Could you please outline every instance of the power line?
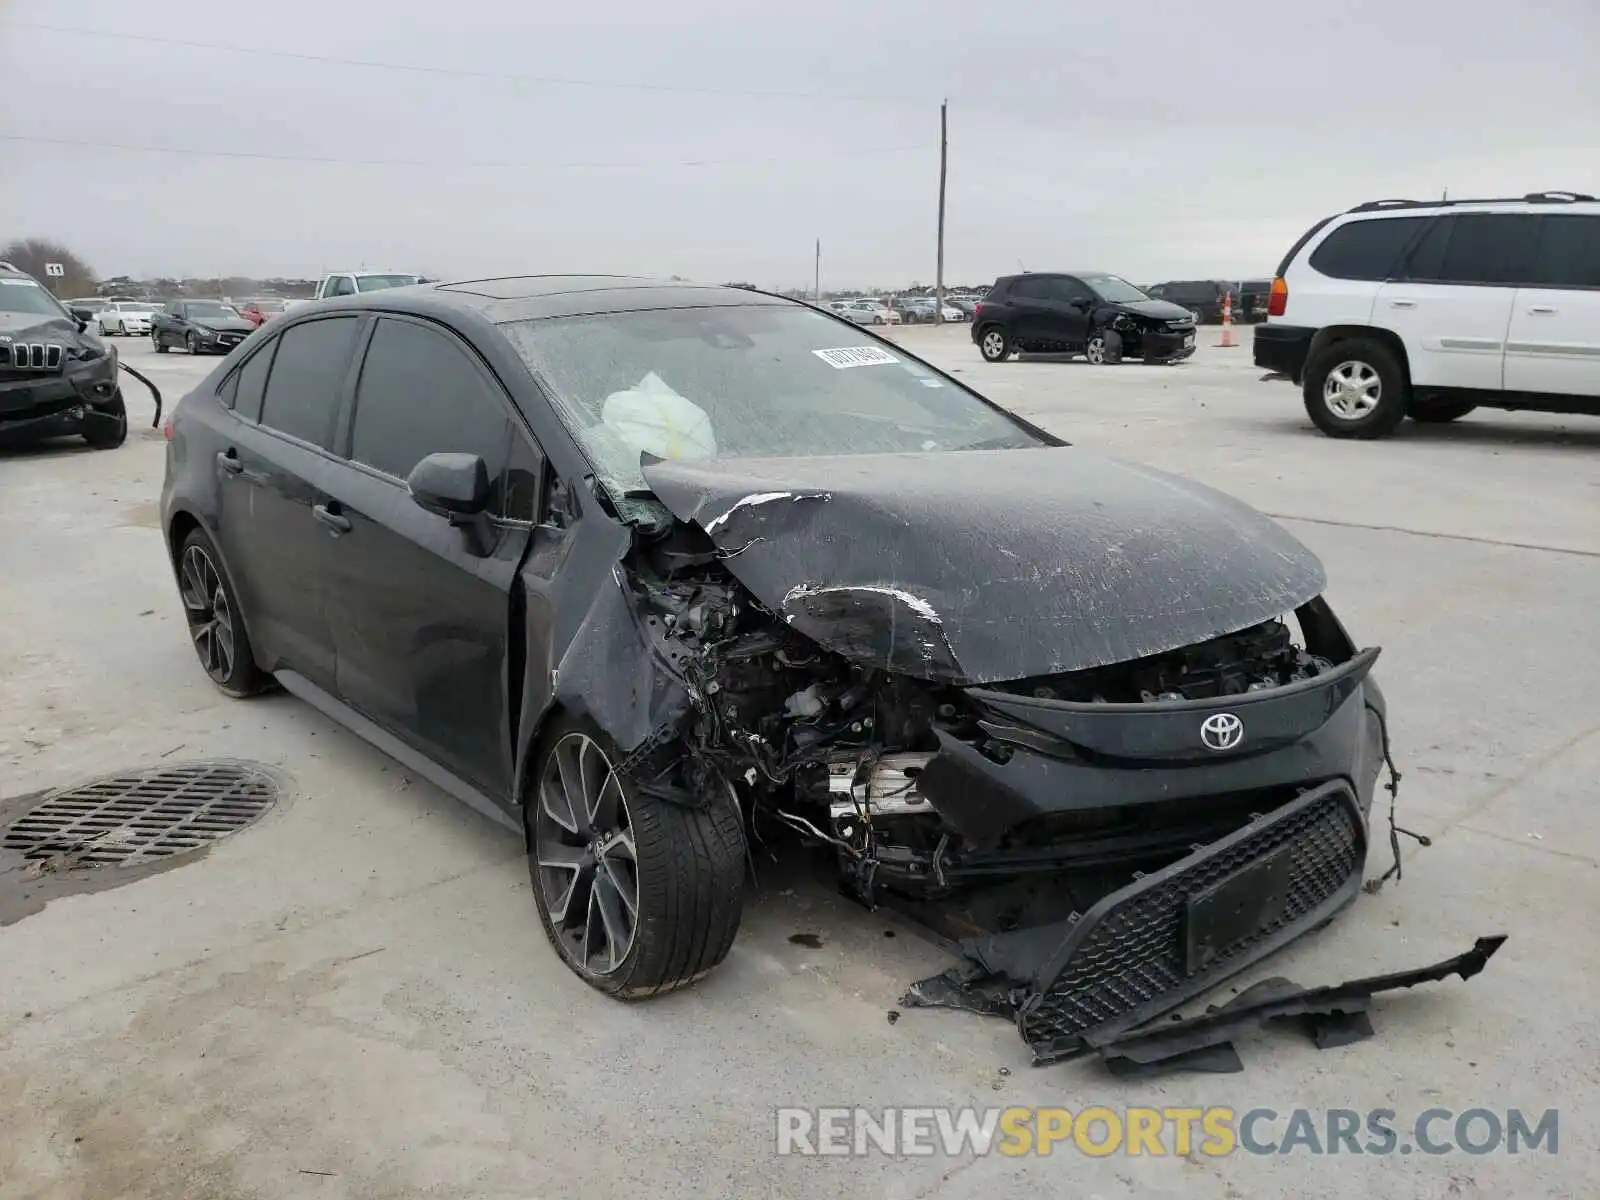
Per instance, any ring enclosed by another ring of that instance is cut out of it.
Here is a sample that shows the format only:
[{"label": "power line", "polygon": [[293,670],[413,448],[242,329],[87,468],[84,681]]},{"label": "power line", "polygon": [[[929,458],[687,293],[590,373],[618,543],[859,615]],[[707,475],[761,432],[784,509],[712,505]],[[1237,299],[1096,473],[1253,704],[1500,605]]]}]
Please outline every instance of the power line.
[{"label": "power line", "polygon": [[80,37],[93,37],[213,52],[233,53],[329,65],[542,86],[566,86],[693,95],[915,104],[927,103],[929,98],[900,94],[854,94],[829,91],[764,90],[606,80],[563,76],[529,75],[433,65],[353,58],[177,39],[147,35],[68,27],[29,22],[10,22],[10,27]]},{"label": "power line", "polygon": [[15,142],[118,151],[200,157],[333,165],[419,168],[441,170],[463,169],[560,170],[651,169],[762,166],[803,160],[808,163],[827,160],[895,155],[925,151],[923,146],[904,146],[832,152],[825,154],[789,154],[747,159],[699,159],[672,161],[515,162],[511,161],[461,161],[451,162],[393,159],[363,159],[328,156],[293,155],[243,151],[147,145],[5,133],[0,133],[0,140]]}]

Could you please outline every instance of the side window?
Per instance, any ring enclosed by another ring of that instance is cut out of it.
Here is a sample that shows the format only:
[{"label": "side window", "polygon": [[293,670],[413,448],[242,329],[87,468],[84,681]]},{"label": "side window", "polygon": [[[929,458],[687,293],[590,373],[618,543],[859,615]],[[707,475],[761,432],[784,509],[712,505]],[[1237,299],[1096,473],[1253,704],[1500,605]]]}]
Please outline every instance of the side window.
[{"label": "side window", "polygon": [[175,316],[179,315],[181,307],[179,303],[174,301],[166,304],[164,310],[167,315],[171,316]]},{"label": "side window", "polygon": [[346,276],[337,276],[332,279],[326,294],[328,296],[340,296],[354,294],[356,289],[350,277]]},{"label": "side window", "polygon": [[1050,298],[1058,302],[1073,303],[1082,303],[1094,300],[1094,293],[1079,280],[1069,277],[1061,277],[1052,281]]},{"label": "side window", "polygon": [[1404,249],[1432,217],[1387,217],[1357,220],[1334,229],[1310,256],[1309,265],[1324,276],[1348,280],[1381,281],[1389,278]]},{"label": "side window", "polygon": [[511,447],[505,475],[503,516],[509,519],[532,522],[539,520],[540,497],[542,474],[542,457],[523,433],[514,429],[512,433]]},{"label": "side window", "polygon": [[1600,288],[1600,216],[1547,215],[1542,220],[1534,269],[1530,280],[1537,286],[1551,288]]},{"label": "side window", "polygon": [[1010,288],[1010,295],[1015,298],[1032,299],[1045,299],[1049,292],[1050,280],[1039,277],[1024,277],[1014,281]]},{"label": "side window", "polygon": [[253,421],[260,421],[266,382],[277,343],[275,339],[252,355],[235,374],[237,383],[233,407],[238,415]]},{"label": "side window", "polygon": [[309,321],[289,328],[280,334],[266,387],[261,419],[266,426],[327,449],[331,446],[333,426],[340,392],[347,370],[359,319],[352,316]]},{"label": "side window", "polygon": [[[463,348],[443,332],[407,321],[380,318],[370,343],[357,387],[350,458],[399,479],[405,479],[419,460],[434,452],[465,452],[483,457],[493,479],[505,471],[513,435],[512,422],[498,388]],[[495,503],[494,512],[503,513],[503,505]]]},{"label": "side window", "polygon": [[1513,284],[1526,281],[1531,276],[1537,217],[1519,214],[1459,214],[1455,218],[1440,270],[1440,279],[1445,282],[1487,284]]}]

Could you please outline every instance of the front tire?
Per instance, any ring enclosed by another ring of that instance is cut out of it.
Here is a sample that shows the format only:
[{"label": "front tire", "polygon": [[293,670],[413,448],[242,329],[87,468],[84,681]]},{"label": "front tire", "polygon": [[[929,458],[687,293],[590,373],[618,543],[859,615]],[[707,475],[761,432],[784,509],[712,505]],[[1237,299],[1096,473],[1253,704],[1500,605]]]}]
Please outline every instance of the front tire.
[{"label": "front tire", "polygon": [[1113,365],[1121,361],[1122,338],[1114,330],[1097,330],[1092,333],[1085,346],[1083,354],[1087,362],[1092,365]]},{"label": "front tire", "polygon": [[617,999],[643,999],[693,983],[721,963],[732,946],[742,912],[745,848],[740,814],[731,797],[710,796],[704,808],[657,799],[642,792],[613,766],[624,757],[595,725],[563,714],[545,735],[529,794],[524,799],[525,839],[535,905],[546,934],[566,966],[590,986]]},{"label": "front tire", "polygon": [[178,584],[190,635],[203,669],[222,692],[238,699],[263,691],[270,681],[255,663],[237,598],[221,564],[221,556],[206,533],[197,527],[185,537],[178,555]]},{"label": "front tire", "polygon": [[986,361],[992,363],[1002,363],[1010,354],[1013,348],[1009,338],[1003,330],[998,327],[989,327],[983,331],[979,341],[980,352]]},{"label": "front tire", "polygon": [[169,348],[162,337],[158,332],[152,331],[152,340],[154,352],[158,354],[165,354],[169,352]]},{"label": "front tire", "polygon": [[127,433],[127,414],[120,389],[114,393],[112,405],[103,412],[90,412],[85,418],[83,438],[90,447],[97,450],[106,450],[118,448],[125,442]]},{"label": "front tire", "polygon": [[1408,415],[1417,422],[1427,424],[1452,422],[1475,410],[1476,404],[1468,401],[1448,400],[1433,398],[1413,398],[1408,410]]},{"label": "front tire", "polygon": [[1406,417],[1408,397],[1404,373],[1393,351],[1374,339],[1359,338],[1335,343],[1318,353],[1308,366],[1303,385],[1304,404],[1311,420],[1326,435],[1337,438],[1375,439],[1390,435]]},{"label": "front tire", "polygon": [[195,334],[190,333],[185,336],[185,346],[188,354],[192,356],[196,356],[200,353],[199,348],[198,340]]}]

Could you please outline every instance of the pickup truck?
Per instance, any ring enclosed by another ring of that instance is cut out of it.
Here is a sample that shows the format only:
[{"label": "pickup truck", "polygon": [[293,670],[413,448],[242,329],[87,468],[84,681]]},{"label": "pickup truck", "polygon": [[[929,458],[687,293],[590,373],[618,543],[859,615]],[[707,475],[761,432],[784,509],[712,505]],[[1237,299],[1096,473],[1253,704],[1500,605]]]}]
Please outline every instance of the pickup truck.
[{"label": "pickup truck", "polygon": [[319,283],[315,296],[318,300],[334,296],[349,295],[417,284],[425,281],[421,275],[409,273],[350,271],[327,274]]},{"label": "pickup truck", "polygon": [[214,353],[227,354],[256,328],[232,307],[218,300],[173,300],[153,314],[150,323],[150,334],[155,353],[166,353],[174,347],[183,347],[189,354]]}]

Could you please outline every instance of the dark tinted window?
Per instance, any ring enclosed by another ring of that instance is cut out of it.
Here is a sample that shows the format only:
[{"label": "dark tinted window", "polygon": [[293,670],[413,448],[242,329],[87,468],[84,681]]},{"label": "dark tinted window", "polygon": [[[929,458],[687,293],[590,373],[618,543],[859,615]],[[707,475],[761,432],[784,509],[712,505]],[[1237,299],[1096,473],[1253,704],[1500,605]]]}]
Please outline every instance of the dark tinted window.
[{"label": "dark tinted window", "polygon": [[1091,301],[1095,298],[1092,290],[1081,281],[1071,277],[1060,277],[1051,281],[1050,299],[1071,303]]},{"label": "dark tinted window", "polygon": [[1438,275],[1441,282],[1489,284],[1510,284],[1526,281],[1531,274],[1537,217],[1518,214],[1461,214],[1453,217],[1451,230]]},{"label": "dark tinted window", "polygon": [[311,321],[286,329],[277,340],[277,348],[268,380],[261,421],[267,426],[325,448],[330,447],[335,413],[359,321],[354,316]]},{"label": "dark tinted window", "polygon": [[514,432],[511,445],[510,458],[506,469],[504,515],[508,518],[527,521],[537,521],[539,514],[540,487],[542,478],[542,459],[529,440],[519,432]]},{"label": "dark tinted window", "polygon": [[1045,299],[1050,293],[1050,279],[1034,276],[1016,279],[1009,289],[1009,295],[1016,298],[1039,299]]},{"label": "dark tinted window", "polygon": [[1406,246],[1431,217],[1407,217],[1357,220],[1336,229],[1313,251],[1309,261],[1311,267],[1322,274],[1333,278],[1376,281],[1388,278]]},{"label": "dark tinted window", "polygon": [[1600,287],[1600,216],[1547,216],[1543,218],[1531,282],[1544,287]]},{"label": "dark tinted window", "polygon": [[260,421],[265,387],[274,351],[277,343],[273,342],[264,347],[245,362],[235,374],[237,383],[233,405],[237,414],[253,421]]},{"label": "dark tinted window", "polygon": [[482,456],[493,478],[504,469],[509,445],[510,419],[495,387],[464,349],[442,332],[409,322],[380,319],[365,358],[357,390],[350,458],[404,480],[420,459],[435,452],[465,452]]}]

